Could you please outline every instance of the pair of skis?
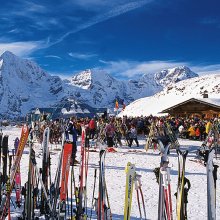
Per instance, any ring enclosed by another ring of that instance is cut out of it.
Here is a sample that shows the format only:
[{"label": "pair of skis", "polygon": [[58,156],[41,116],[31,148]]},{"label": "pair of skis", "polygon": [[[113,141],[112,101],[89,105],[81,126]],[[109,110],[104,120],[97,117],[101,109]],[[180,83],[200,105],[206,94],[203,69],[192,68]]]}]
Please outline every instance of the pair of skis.
[{"label": "pair of skis", "polygon": [[[125,170],[126,174],[126,182],[125,197],[124,216],[124,220],[129,220],[131,215],[132,200],[133,194],[133,189],[135,184],[135,188],[137,197],[138,206],[140,214],[140,219],[144,219],[146,220],[146,211],[145,207],[144,198],[141,186],[142,186],[141,181],[141,176],[136,173],[135,169],[135,165],[129,162],[128,162]],[[142,216],[141,206],[141,203],[142,201],[143,214]],[[141,196],[141,200],[140,198]]]},{"label": "pair of skis", "polygon": [[216,187],[217,173],[218,165],[214,165],[213,161],[215,154],[215,149],[213,148],[208,152],[208,159],[206,164],[207,176],[207,205],[208,219],[213,220],[217,219],[216,218]]},{"label": "pair of skis", "polygon": [[10,205],[10,199],[11,193],[14,187],[14,182],[17,170],[19,166],[20,162],[23,152],[25,146],[28,138],[29,132],[29,130],[27,126],[25,124],[22,128],[20,140],[18,148],[14,162],[11,170],[10,181],[10,185],[8,188],[8,195],[4,202],[2,203],[2,207],[3,207],[1,215],[0,214],[0,219],[4,220],[6,217],[9,205]]},{"label": "pair of skis", "polygon": [[151,124],[149,133],[147,138],[146,140],[145,149],[147,152],[149,148],[152,147],[152,143],[154,146],[153,145],[155,151],[156,145],[156,144],[152,142],[152,140],[156,135],[156,127],[155,122],[152,122]]},{"label": "pair of skis", "polygon": [[34,187],[36,179],[38,178],[38,180],[41,185],[41,191],[43,191],[44,195],[43,200],[44,198],[44,201],[41,201],[41,205],[45,200],[47,206],[48,206],[48,210],[45,216],[46,217],[50,216],[52,213],[52,207],[51,203],[50,198],[46,189],[44,183],[42,179],[42,174],[41,174],[37,165],[36,159],[35,156],[35,152],[30,143],[30,151],[29,168],[29,172],[27,186],[27,190],[25,202],[25,206],[24,219],[38,219],[38,218],[41,213],[40,214],[37,208],[36,210],[36,206],[35,195],[34,195],[36,188]]},{"label": "pair of skis", "polygon": [[156,176],[158,177],[159,189],[159,194],[158,213],[158,220],[165,220],[163,219],[169,220],[173,220],[172,207],[171,188],[171,184],[170,186],[171,181],[170,174],[170,167],[168,167],[169,163],[168,156],[167,156],[169,149],[170,145],[164,146],[160,140],[158,140],[158,143],[160,147],[161,151],[161,159],[160,166],[157,170]]},{"label": "pair of skis", "polygon": [[96,185],[97,169],[95,169],[94,174],[93,194],[92,199],[92,207],[90,215],[90,220],[91,220],[92,214],[92,209],[95,208],[98,220],[112,220],[112,215],[111,211],[109,198],[107,188],[105,176],[105,163],[106,149],[100,148],[99,157],[100,158],[99,163],[99,168],[98,187],[98,197],[96,200],[94,197],[96,189]]},{"label": "pair of skis", "polygon": [[76,213],[74,217],[74,219],[79,220],[83,219],[87,219],[87,180],[88,170],[89,150],[89,140],[88,142],[86,131],[84,126],[82,126],[81,143],[81,158],[79,168],[80,168],[79,173],[79,185],[80,186],[76,187],[75,178],[73,174],[72,177],[73,175],[74,188],[76,204]]},{"label": "pair of skis", "polygon": [[215,156],[215,147],[214,147],[209,150],[207,150],[203,153],[204,161],[206,166],[207,180],[207,215],[208,219],[213,220],[217,219],[216,218],[216,187],[217,173],[218,165],[214,164],[213,160]]},{"label": "pair of skis", "polygon": [[[49,141],[50,129],[47,127],[44,131],[43,136],[42,149],[43,153],[42,162],[42,168],[40,171],[37,165],[35,156],[35,152],[33,148],[33,142],[32,138],[29,142],[30,151],[29,156],[29,162],[28,181],[26,184],[26,189],[27,193],[25,193],[24,217],[26,219],[38,219],[39,216],[44,214],[46,218],[52,215],[52,208],[51,201],[49,197],[49,175],[50,171],[49,150]],[[40,192],[39,190],[38,186],[40,182],[41,186],[41,191]],[[40,197],[39,195],[39,191],[40,193]]]},{"label": "pair of skis", "polygon": [[60,194],[60,201],[59,214],[59,218],[61,219],[65,219],[66,211],[66,205],[68,186],[68,180],[69,176],[70,166],[72,151],[72,143],[64,143],[63,150],[62,167],[61,181]]},{"label": "pair of skis", "polygon": [[[15,183],[16,199],[16,203],[19,208],[21,205],[21,179],[20,166],[20,162],[19,164],[16,172],[15,179]],[[19,138],[16,138],[14,144],[15,154],[17,154],[17,152],[20,140],[19,142]]]},{"label": "pair of skis", "polygon": [[[80,167],[79,176],[79,187],[76,187],[74,171],[74,167],[73,166],[71,170],[71,219],[76,219],[78,220],[87,218],[86,208],[87,206],[86,202],[87,202],[86,188],[87,182],[88,167],[89,151],[86,151],[86,133],[84,127],[82,127],[81,144],[81,159],[79,167]],[[66,204],[68,188],[68,181],[71,162],[72,159],[72,167],[74,163],[75,158],[72,158],[73,146],[73,144],[69,142],[65,142],[63,147],[62,164],[61,184],[60,191],[60,199],[59,218],[61,219],[65,219],[66,213]],[[74,184],[74,190],[76,206],[75,214],[73,214],[73,210],[72,199],[73,189],[72,184]]]},{"label": "pair of skis", "polygon": [[[187,149],[186,151],[182,151],[178,148],[177,147],[178,161],[178,183],[176,196],[177,198],[176,210],[176,214],[177,220],[183,220],[187,219],[187,205],[188,201],[187,200],[188,192],[190,188],[190,184],[189,180],[185,177],[185,168],[186,158],[188,153]],[[187,183],[187,188],[186,186]]]},{"label": "pair of skis", "polygon": [[99,182],[98,199],[97,210],[98,220],[112,220],[112,216],[109,199],[108,194],[105,177],[105,160],[106,150],[102,149],[100,151],[99,171]]},{"label": "pair of skis", "polygon": [[[48,195],[49,185],[50,165],[50,159],[49,146],[50,132],[50,128],[48,127],[46,128],[45,129],[43,135],[42,149],[43,153],[42,162],[42,181],[44,185],[46,192]],[[49,211],[47,206],[47,202],[45,198],[46,196],[42,188],[41,191],[41,201],[40,210],[41,214],[48,214],[48,210]]]}]

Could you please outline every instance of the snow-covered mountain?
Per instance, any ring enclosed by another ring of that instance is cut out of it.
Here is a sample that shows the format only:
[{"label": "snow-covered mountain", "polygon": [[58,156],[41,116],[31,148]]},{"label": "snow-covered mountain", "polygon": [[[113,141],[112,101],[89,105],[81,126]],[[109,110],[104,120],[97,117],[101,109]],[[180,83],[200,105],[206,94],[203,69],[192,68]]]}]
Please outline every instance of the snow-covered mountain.
[{"label": "snow-covered mountain", "polygon": [[189,67],[183,66],[179,66],[181,67],[176,67],[171,69],[163,70],[155,74],[155,79],[157,83],[158,84],[164,87],[168,86],[173,83],[176,83],[180,81],[196,77],[199,75],[195,73],[188,68]]},{"label": "snow-covered mountain", "polygon": [[207,75],[190,79],[185,80],[178,83],[167,86],[164,90],[158,93],[153,96],[139,99],[131,103],[126,107],[124,111],[120,113],[120,116],[126,115],[129,116],[147,116],[151,114],[158,115],[161,111],[186,100],[193,98],[203,99],[203,94],[207,92],[209,98],[203,100],[220,105],[220,74],[217,75]]},{"label": "snow-covered mountain", "polygon": [[86,70],[72,77],[67,84],[69,85],[66,87],[68,91],[67,93],[70,94],[77,99],[90,104],[92,106],[97,106],[99,107],[112,105],[116,97],[120,97],[121,95],[123,98],[123,90],[124,85],[122,82],[118,81],[106,73],[105,71],[97,70],[96,71]]},{"label": "snow-covered mountain", "polygon": [[198,76],[198,75],[192,72],[189,68],[184,66],[166,70],[162,70],[161,72],[154,74],[145,74],[141,77],[135,80],[122,81],[114,78],[104,71],[100,70],[86,70],[77,74],[66,80],[62,80],[57,76],[52,76],[44,71],[35,62],[20,58],[7,51],[0,56],[0,105],[1,103],[0,113],[1,117],[16,116],[27,113],[32,107],[48,107],[56,104],[63,100],[70,99],[79,101],[95,107],[105,107],[114,108],[115,99],[117,99],[121,105],[123,100],[128,104],[139,98],[153,95],[168,86],[172,86],[179,81]]},{"label": "snow-covered mountain", "polygon": [[[141,77],[136,80],[123,81],[117,80],[105,72],[100,70],[87,70],[80,73],[74,76],[69,80],[68,85],[68,94],[76,97],[82,101],[86,102],[93,106],[103,107],[104,106],[113,106],[116,98],[120,101],[125,100],[126,103],[129,103],[139,98],[153,95],[160,91],[164,88],[177,82],[183,80],[190,78],[197,77],[198,75],[185,66],[183,66],[165,70],[155,74],[145,74]],[[72,88],[77,86],[77,89]]]},{"label": "snow-covered mountain", "polygon": [[32,61],[24,59],[19,58],[10,52],[7,51],[0,56],[0,113],[2,117],[14,116],[18,116],[21,112],[25,114],[32,108],[38,106],[48,106],[55,103],[59,96],[63,91],[62,80],[58,77],[49,75],[44,71],[36,64]]}]

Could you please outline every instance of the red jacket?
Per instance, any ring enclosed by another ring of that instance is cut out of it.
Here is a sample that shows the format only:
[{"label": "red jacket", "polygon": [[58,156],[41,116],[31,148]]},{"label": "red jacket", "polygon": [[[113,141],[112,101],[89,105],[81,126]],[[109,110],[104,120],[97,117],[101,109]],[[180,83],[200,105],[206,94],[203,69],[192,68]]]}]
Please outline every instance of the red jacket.
[{"label": "red jacket", "polygon": [[95,123],[94,119],[91,119],[89,123],[89,129],[95,129]]}]

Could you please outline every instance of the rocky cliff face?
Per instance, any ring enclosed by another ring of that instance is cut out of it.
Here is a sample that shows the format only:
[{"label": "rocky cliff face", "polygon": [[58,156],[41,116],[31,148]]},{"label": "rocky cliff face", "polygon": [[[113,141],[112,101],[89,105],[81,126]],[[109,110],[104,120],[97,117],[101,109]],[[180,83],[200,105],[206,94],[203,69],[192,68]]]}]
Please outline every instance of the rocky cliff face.
[{"label": "rocky cliff face", "polygon": [[51,76],[41,69],[38,65],[33,62],[29,60],[21,59],[9,52],[4,52],[0,57],[0,102],[1,108],[0,112],[2,117],[10,115],[14,116],[18,115],[22,112],[27,113],[32,107],[41,106],[47,106],[54,103],[58,98],[63,91],[63,82],[59,77],[55,76]]}]

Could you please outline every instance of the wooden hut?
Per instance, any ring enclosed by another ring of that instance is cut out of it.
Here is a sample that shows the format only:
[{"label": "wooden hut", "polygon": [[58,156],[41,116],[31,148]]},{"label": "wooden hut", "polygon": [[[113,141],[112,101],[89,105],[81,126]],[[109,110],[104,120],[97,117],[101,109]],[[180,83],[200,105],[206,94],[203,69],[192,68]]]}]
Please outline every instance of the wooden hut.
[{"label": "wooden hut", "polygon": [[191,98],[187,100],[183,102],[182,102],[163,110],[161,113],[167,113],[175,117],[180,116],[185,117],[196,116],[204,118],[209,118],[216,117],[220,116],[220,99],[211,99],[207,98],[199,99],[195,98]]}]

